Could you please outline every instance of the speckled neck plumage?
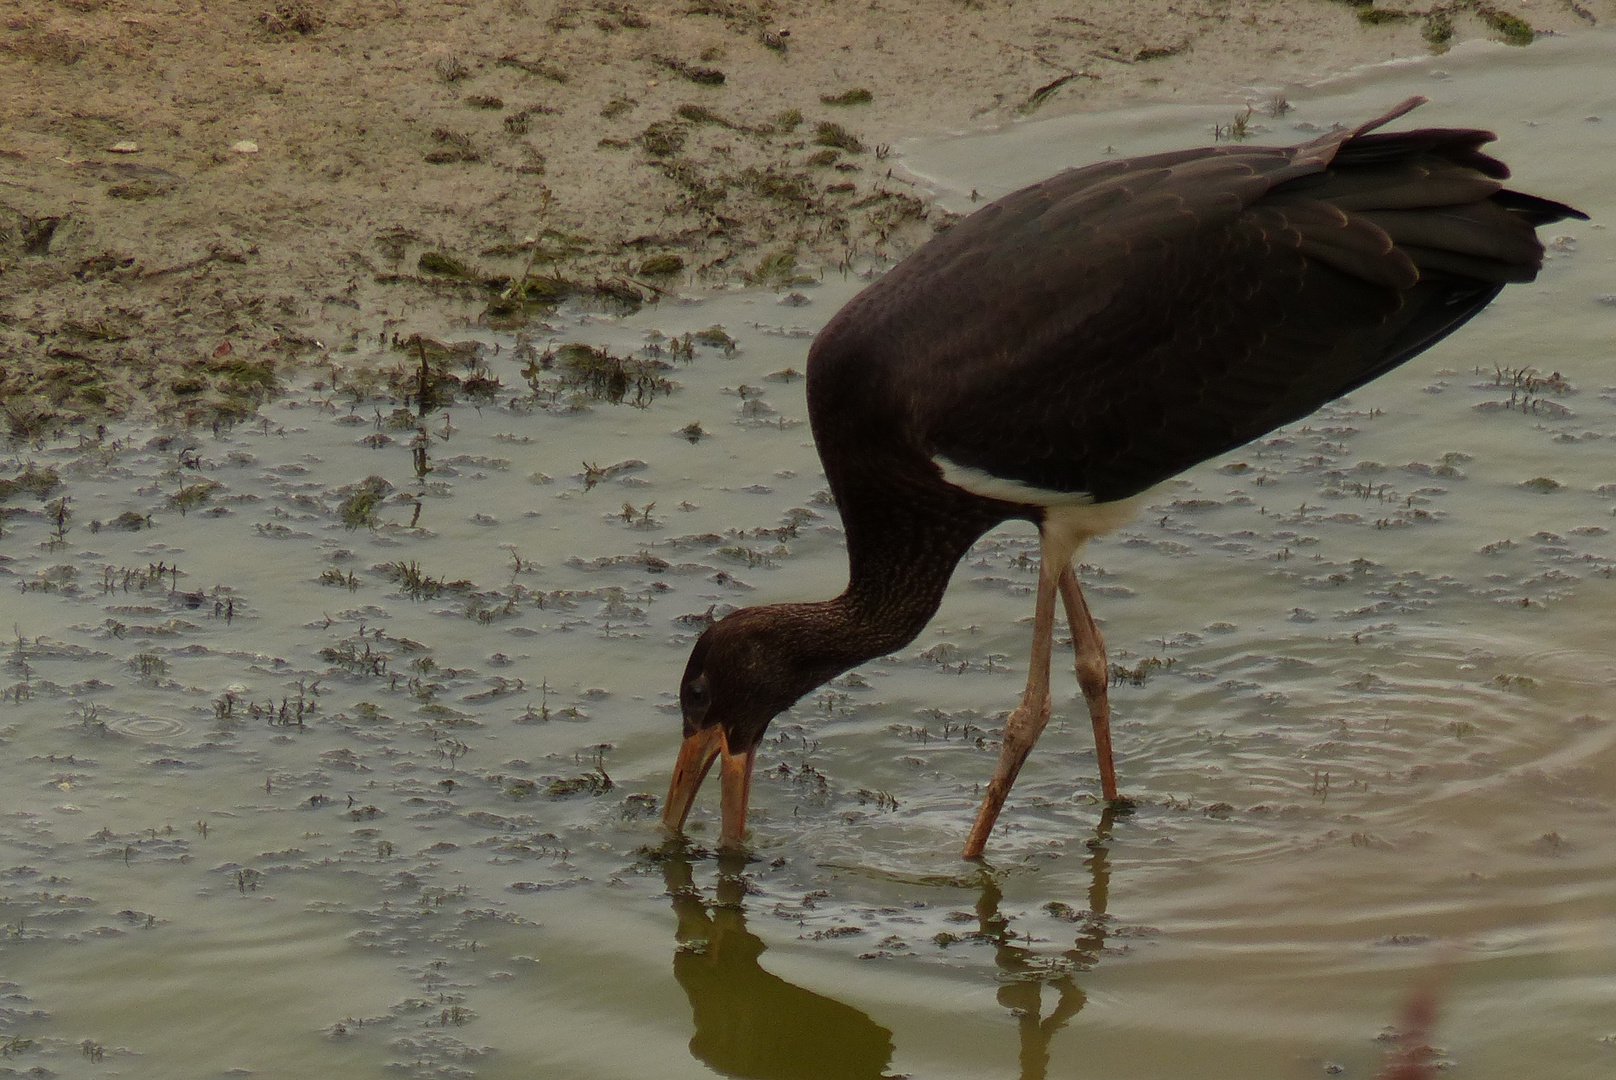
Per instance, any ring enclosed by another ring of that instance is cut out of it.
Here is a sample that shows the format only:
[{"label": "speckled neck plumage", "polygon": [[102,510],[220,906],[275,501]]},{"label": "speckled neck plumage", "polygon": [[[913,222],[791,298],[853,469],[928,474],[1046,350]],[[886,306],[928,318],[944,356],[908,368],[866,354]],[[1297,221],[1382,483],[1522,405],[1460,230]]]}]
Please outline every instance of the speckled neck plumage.
[{"label": "speckled neck plumage", "polygon": [[800,643],[802,664],[816,673],[829,670],[819,681],[906,646],[924,629],[939,607],[958,562],[982,534],[1010,515],[985,506],[940,519],[931,515],[889,514],[875,501],[863,500],[843,507],[849,538],[849,583],[844,593],[827,601],[774,605],[765,609],[777,624],[790,627]]}]

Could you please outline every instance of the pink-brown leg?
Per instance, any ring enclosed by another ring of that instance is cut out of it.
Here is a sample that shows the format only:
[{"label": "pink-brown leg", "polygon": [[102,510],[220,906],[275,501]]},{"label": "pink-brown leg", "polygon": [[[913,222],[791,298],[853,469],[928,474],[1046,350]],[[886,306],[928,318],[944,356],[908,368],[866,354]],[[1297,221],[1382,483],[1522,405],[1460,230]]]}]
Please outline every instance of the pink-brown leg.
[{"label": "pink-brown leg", "polygon": [[1036,601],[1034,635],[1027,684],[1022,701],[1006,721],[999,762],[989,783],[976,819],[963,850],[964,857],[970,859],[980,857],[1002,807],[1028,754],[1046,725],[1050,715],[1049,685],[1055,603],[1062,569],[1068,564],[1071,551],[1052,552],[1045,536]]},{"label": "pink-brown leg", "polygon": [[1060,576],[1059,587],[1072,633],[1076,673],[1089,710],[1094,734],[1099,773],[1104,799],[1109,803],[1118,801],[1118,794],[1110,735],[1108,694],[1109,670],[1103,638],[1090,613],[1074,572],[1069,565]]}]

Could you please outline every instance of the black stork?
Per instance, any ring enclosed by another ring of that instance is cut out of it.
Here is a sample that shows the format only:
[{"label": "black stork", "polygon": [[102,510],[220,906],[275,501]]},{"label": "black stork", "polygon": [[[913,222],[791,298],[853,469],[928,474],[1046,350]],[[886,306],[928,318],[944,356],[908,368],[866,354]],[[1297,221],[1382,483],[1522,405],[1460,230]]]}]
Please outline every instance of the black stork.
[{"label": "black stork", "polygon": [[1289,147],[1222,145],[1113,161],[1064,172],[991,203],[936,237],[846,304],[817,336],[808,359],[807,401],[816,444],[845,527],[850,583],[834,600],[746,607],[709,626],[694,645],[680,688],[684,736],[665,807],[665,825],[680,830],[707,770],[721,756],[721,843],[742,844],[755,751],[771,719],[825,680],[911,642],[937,611],[955,566],[975,540],[1007,519],[1029,520],[1039,528],[1041,563],[1026,693],[1005,724],[1000,757],[963,853],[978,858],[1021,766],[1050,716],[1049,675],[1057,594],[1071,626],[1078,680],[1091,714],[1104,798],[1118,799],[1110,742],[1107,657],[1070,562],[1083,542],[1128,522],[1152,486],[1309,413],[1425,351],[1483,309],[1507,283],[1533,281],[1544,259],[1535,228],[1584,213],[1557,202],[1504,188],[1508,167],[1479,150],[1494,134],[1457,128],[1372,133],[1425,102],[1416,96],[1371,122]]}]

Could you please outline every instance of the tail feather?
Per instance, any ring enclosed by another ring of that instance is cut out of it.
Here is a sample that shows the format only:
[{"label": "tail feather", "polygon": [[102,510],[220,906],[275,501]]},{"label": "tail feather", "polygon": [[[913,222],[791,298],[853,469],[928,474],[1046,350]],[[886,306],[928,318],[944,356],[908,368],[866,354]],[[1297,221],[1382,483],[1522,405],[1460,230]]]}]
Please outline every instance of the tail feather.
[{"label": "tail feather", "polygon": [[1399,244],[1397,248],[1406,255],[1422,275],[1439,274],[1498,285],[1532,282],[1540,269],[1540,262],[1508,262],[1501,260],[1464,254],[1438,248]]},{"label": "tail feather", "polygon": [[[1282,212],[1302,235],[1301,250],[1310,257],[1371,283],[1407,289],[1409,264],[1422,276],[1431,274],[1493,285],[1533,280],[1541,268],[1544,250],[1534,229],[1561,220],[1587,217],[1569,205],[1503,188],[1509,167],[1480,150],[1496,136],[1480,129],[1429,128],[1403,132],[1378,132],[1374,130],[1424,102],[1411,98],[1387,114],[1348,132],[1338,132],[1297,148],[1294,154],[1324,168],[1275,185],[1262,206]],[[1325,217],[1303,210],[1320,202],[1346,215],[1347,228],[1324,227]],[[1367,230],[1383,238],[1381,248],[1360,238],[1344,244],[1344,237]]]},{"label": "tail feather", "polygon": [[1568,219],[1589,220],[1587,214],[1564,203],[1512,190],[1502,190],[1494,197],[1493,201],[1527,220],[1534,228]]},{"label": "tail feather", "polygon": [[1501,161],[1481,152],[1478,148],[1498,138],[1493,132],[1477,129],[1449,129],[1431,128],[1406,132],[1382,133],[1358,136],[1343,144],[1331,164],[1342,168],[1367,167],[1428,155],[1471,169],[1493,179],[1504,180],[1510,177],[1510,169]]},{"label": "tail feather", "polygon": [[1543,249],[1531,226],[1495,203],[1483,201],[1467,205],[1415,210],[1382,210],[1366,211],[1354,216],[1381,228],[1398,247],[1414,245],[1534,267],[1541,264]]},{"label": "tail feather", "polygon": [[1502,182],[1480,175],[1473,170],[1445,162],[1402,162],[1370,173],[1333,171],[1287,185],[1286,191],[1325,201],[1345,211],[1412,209],[1472,203],[1493,195],[1502,189]]}]

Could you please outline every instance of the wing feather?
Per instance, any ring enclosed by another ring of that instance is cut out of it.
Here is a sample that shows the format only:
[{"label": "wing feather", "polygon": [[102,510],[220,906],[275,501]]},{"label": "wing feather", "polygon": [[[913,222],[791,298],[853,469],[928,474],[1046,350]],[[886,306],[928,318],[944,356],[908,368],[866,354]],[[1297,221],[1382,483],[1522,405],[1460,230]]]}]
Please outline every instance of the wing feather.
[{"label": "wing feather", "polygon": [[1013,482],[1107,501],[1122,498],[1308,413],[1427,348],[1485,306],[1504,282],[1532,280],[1544,254],[1533,227],[1579,213],[1558,203],[1501,189],[1508,168],[1480,151],[1490,132],[1445,129],[1365,134],[1418,101],[1368,124],[1291,148],[1222,146],[1107,163],[1058,175],[1000,200],[952,227],[842,309],[816,340],[809,367],[810,406],[820,444],[845,446],[844,458],[884,440]]}]

